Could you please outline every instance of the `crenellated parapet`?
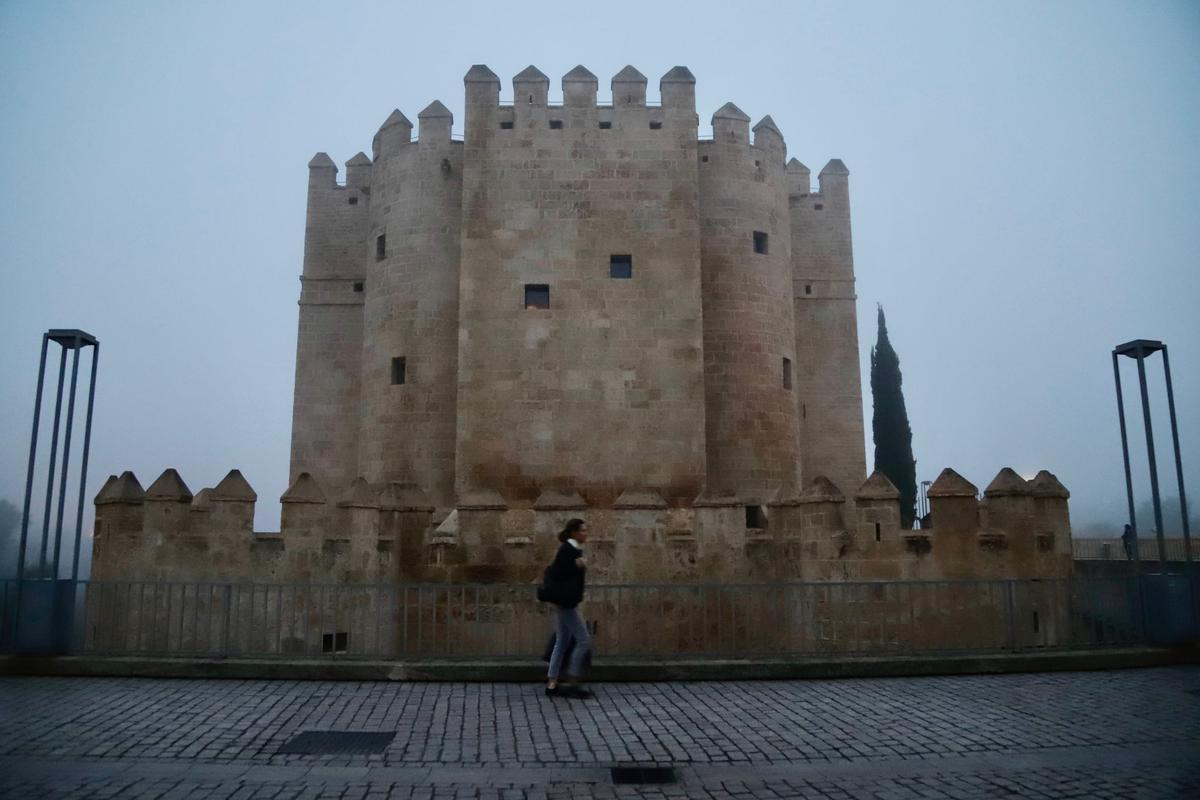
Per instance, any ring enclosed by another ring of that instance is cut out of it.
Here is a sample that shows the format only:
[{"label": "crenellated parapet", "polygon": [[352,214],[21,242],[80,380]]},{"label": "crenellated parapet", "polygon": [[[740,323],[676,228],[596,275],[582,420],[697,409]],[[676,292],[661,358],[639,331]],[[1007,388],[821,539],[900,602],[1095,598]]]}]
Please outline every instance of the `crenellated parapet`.
[{"label": "crenellated parapet", "polygon": [[110,477],[96,498],[94,578],[360,584],[536,582],[558,546],[557,534],[571,517],[587,520],[590,537],[586,548],[591,580],[596,583],[833,581],[994,579],[1067,576],[1072,570],[1067,490],[1047,471],[1028,482],[1006,467],[983,492],[953,470],[945,469],[928,492],[932,511],[923,529],[900,528],[899,492],[882,473],[874,473],[849,496],[827,478],[818,475],[797,491],[779,494],[761,505],[747,505],[746,498],[705,492],[686,504],[673,504],[652,488],[630,487],[609,504],[595,506],[573,489],[545,488],[533,502],[510,504],[498,490],[478,490],[462,496],[448,513],[439,512],[419,486],[408,481],[374,485],[360,476],[336,498],[307,473],[299,475],[281,498],[283,514],[279,533],[254,533],[252,526],[256,494],[237,469],[194,497],[178,472],[169,468],[144,492],[133,473]]}]

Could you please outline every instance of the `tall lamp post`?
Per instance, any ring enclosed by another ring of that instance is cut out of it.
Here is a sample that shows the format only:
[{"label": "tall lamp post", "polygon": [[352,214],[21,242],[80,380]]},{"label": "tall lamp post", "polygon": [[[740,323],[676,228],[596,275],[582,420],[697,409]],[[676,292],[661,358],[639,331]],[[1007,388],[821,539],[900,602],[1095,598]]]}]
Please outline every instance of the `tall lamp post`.
[{"label": "tall lamp post", "polygon": [[1117,346],[1112,352],[1112,356],[1122,443],[1130,527],[1134,533],[1134,552],[1137,553],[1137,530],[1123,398],[1118,358],[1122,356],[1137,360],[1137,365],[1148,458],[1153,510],[1155,521],[1160,567],[1166,569],[1167,556],[1151,418],[1146,378],[1145,359],[1157,352],[1161,352],[1162,356],[1177,477],[1184,540],[1185,560],[1191,564],[1190,532],[1175,408],[1167,345],[1161,341],[1138,339]]}]

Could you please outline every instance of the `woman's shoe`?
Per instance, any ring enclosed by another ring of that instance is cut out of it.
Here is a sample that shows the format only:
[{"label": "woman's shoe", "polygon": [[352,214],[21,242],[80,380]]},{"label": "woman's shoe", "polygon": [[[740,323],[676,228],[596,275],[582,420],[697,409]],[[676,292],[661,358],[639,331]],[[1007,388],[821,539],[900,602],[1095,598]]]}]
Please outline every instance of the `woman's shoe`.
[{"label": "woman's shoe", "polygon": [[545,695],[548,697],[554,697],[563,694],[562,686],[549,687],[551,686],[545,686]]}]

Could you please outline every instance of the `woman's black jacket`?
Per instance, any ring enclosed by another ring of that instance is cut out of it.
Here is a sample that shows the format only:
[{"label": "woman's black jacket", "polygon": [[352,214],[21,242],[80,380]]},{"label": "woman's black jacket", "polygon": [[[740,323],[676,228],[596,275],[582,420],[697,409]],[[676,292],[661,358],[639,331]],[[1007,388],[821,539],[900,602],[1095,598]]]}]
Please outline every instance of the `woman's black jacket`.
[{"label": "woman's black jacket", "polygon": [[582,601],[583,595],[586,569],[577,565],[575,560],[583,556],[583,551],[566,542],[560,545],[554,559],[544,572],[543,584],[538,594],[539,599],[566,608],[574,608]]}]

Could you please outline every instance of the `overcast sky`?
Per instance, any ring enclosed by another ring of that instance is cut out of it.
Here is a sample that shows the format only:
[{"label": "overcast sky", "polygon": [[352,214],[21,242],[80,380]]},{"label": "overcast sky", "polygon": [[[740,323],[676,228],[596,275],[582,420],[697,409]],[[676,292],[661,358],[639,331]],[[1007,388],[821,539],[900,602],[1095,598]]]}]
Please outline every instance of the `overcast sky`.
[{"label": "overcast sky", "polygon": [[[562,97],[559,78],[579,63],[598,74],[604,100],[611,76],[630,63],[647,75],[654,100],[659,76],[678,63],[694,72],[702,135],[715,109],[732,100],[755,120],[771,113],[793,155],[817,172],[833,156],[849,165],[869,464],[871,460],[868,352],[875,339],[875,305],[882,302],[902,368],[920,480],[951,465],[982,488],[1005,465],[1027,475],[1050,468],[1072,492],[1075,522],[1124,522],[1124,490],[1110,356],[1113,345],[1137,337],[1169,343],[1190,498],[1200,504],[1200,277],[1200,4],[1193,2],[623,3],[581,4],[479,3],[67,3],[4,0],[0,16],[0,496],[21,503],[40,337],[50,327],[82,327],[102,340],[88,500],[108,474],[132,468],[145,485],[173,465],[196,492],[238,466],[259,493],[258,529],[275,530],[287,474],[308,159],[325,150],[340,164],[364,150],[393,107],[413,118],[434,98],[444,102],[462,125],[463,75],[473,63],[486,63],[503,79],[502,99],[511,98],[511,77],[531,63],[552,77],[551,98]],[[1168,424],[1158,358],[1150,364],[1163,494],[1176,494]],[[1129,394],[1135,453],[1145,453],[1136,395]],[[1147,496],[1146,459],[1138,458],[1136,490]]]}]

